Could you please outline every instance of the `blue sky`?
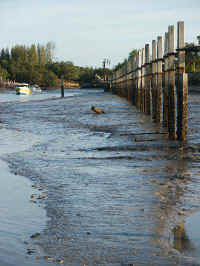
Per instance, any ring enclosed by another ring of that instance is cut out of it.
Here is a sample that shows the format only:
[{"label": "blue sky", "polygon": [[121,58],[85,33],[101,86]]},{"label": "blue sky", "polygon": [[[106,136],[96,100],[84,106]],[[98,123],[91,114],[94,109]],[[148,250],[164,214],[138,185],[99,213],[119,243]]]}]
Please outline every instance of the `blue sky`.
[{"label": "blue sky", "polygon": [[76,0],[0,0],[0,21],[1,27],[0,48],[11,47],[16,44],[23,44],[28,45],[34,43],[38,43],[45,44],[49,41],[53,41],[56,46],[54,59],[72,61],[75,65],[101,67],[103,58],[109,58],[111,61],[111,67],[119,62],[124,60],[132,49],[144,47],[145,43],[149,43],[159,35],[163,36],[169,25],[176,25],[178,21],[185,21],[186,42],[196,42],[196,37],[200,32],[200,0],[169,0],[167,1],[159,0]]}]

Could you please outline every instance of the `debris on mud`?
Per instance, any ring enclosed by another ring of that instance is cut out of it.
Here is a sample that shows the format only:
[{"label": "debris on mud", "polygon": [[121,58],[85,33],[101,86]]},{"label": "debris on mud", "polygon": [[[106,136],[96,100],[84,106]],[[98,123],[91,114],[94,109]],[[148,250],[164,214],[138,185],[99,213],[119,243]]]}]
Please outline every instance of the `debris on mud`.
[{"label": "debris on mud", "polygon": [[34,254],[35,252],[36,254],[36,250],[33,248],[28,248],[27,250],[27,254],[30,255]]},{"label": "debris on mud", "polygon": [[104,111],[99,108],[95,106],[92,106],[91,109],[92,110],[96,113],[99,114],[106,113]]},{"label": "debris on mud", "polygon": [[32,235],[31,234],[30,238],[34,239],[40,236],[40,233],[36,233]]}]

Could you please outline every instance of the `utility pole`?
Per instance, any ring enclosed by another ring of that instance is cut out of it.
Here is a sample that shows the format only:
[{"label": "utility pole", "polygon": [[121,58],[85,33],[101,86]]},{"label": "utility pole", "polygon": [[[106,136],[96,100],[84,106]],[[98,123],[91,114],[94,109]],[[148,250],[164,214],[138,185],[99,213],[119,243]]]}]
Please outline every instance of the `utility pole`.
[{"label": "utility pole", "polygon": [[63,83],[64,78],[65,77],[61,76],[61,98],[64,98],[64,83],[63,85],[64,81]]},{"label": "utility pole", "polygon": [[111,60],[110,60],[106,58],[105,58],[102,63],[103,65],[103,74],[104,88],[106,87],[106,70],[105,72],[106,68],[106,65],[109,66],[111,62]]}]

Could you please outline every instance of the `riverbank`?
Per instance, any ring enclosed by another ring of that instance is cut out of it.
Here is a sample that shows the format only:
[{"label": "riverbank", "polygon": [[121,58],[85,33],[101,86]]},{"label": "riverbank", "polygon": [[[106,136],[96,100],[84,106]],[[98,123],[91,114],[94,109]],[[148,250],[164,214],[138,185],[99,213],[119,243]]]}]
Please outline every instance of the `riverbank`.
[{"label": "riverbank", "polygon": [[[188,217],[199,210],[200,204],[199,187],[199,159],[200,155],[199,128],[200,124],[199,113],[198,94],[190,97],[190,126],[188,141],[184,143],[172,142],[167,139],[163,129],[151,123],[149,117],[142,114],[123,99],[102,91],[77,90],[76,92],[68,91],[65,98],[56,97],[52,100],[48,99],[9,103],[1,107],[1,118],[6,130],[12,133],[13,140],[9,143],[27,143],[19,150],[11,151],[1,156],[9,165],[12,172],[18,176],[25,175],[39,190],[39,199],[32,198],[30,204],[43,206],[47,217],[45,225],[41,230],[34,230],[40,234],[32,242],[48,257],[40,256],[40,266],[49,261],[55,260],[54,264],[75,265],[177,265],[199,265],[198,248],[191,245],[185,245],[187,239],[180,236],[184,230],[187,235],[187,229],[184,224]],[[105,113],[101,115],[96,114],[90,109],[93,105],[101,108]],[[38,264],[36,253],[29,256]],[[196,249],[195,255],[190,249]],[[19,140],[14,140],[19,135]]]}]

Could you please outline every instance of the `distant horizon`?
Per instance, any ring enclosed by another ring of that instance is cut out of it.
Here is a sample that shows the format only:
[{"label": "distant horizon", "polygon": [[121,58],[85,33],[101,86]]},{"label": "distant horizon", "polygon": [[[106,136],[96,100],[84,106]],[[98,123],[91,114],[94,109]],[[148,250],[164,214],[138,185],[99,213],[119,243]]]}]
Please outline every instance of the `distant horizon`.
[{"label": "distant horizon", "polygon": [[29,0],[28,2],[24,0],[1,0],[0,5],[2,12],[0,19],[1,25],[1,30],[0,49],[5,48],[11,48],[16,45],[45,44],[50,41],[54,42],[56,46],[55,51],[55,61],[71,61],[75,66],[97,68],[102,67],[102,63],[105,57],[111,61],[110,68],[123,61],[133,49],[138,49],[143,48],[146,43],[150,43],[159,36],[163,36],[168,29],[168,25],[174,25],[176,31],[177,21],[185,21],[185,42],[192,42],[197,43],[197,37],[200,33],[200,22],[199,18],[200,8],[200,0],[177,0],[176,2],[168,0],[167,3],[156,0],[152,1],[144,0],[135,3],[131,0],[124,1],[118,0],[103,1],[87,0],[79,0],[73,1],[57,0],[56,3],[52,0]]}]

